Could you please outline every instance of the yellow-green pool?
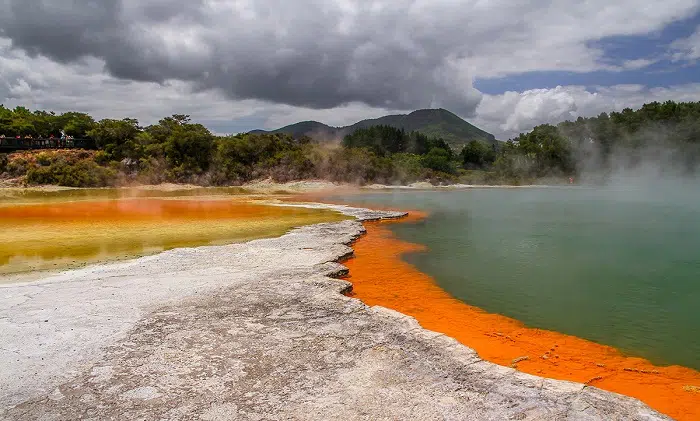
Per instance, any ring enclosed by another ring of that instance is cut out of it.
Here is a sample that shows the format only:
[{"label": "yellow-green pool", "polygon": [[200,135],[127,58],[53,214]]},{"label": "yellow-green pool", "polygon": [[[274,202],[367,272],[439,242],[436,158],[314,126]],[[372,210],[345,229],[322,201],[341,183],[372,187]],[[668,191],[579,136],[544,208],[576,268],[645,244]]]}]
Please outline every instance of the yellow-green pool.
[{"label": "yellow-green pool", "polygon": [[121,259],[154,253],[172,248],[222,244],[280,235],[294,227],[321,222],[337,221],[346,218],[332,211],[271,206],[251,201],[251,196],[241,194],[240,190],[205,189],[177,192],[138,192],[103,189],[90,191],[31,192],[0,195],[0,276],[42,270],[57,270],[97,262]]}]

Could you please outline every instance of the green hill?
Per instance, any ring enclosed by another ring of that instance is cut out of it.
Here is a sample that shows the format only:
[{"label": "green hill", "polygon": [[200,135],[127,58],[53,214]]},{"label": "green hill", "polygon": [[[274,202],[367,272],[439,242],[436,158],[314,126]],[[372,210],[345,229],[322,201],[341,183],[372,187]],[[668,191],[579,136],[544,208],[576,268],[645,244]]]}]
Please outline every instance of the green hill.
[{"label": "green hill", "polygon": [[[471,140],[480,140],[490,144],[497,142],[493,135],[482,130],[445,109],[425,109],[415,111],[409,114],[390,115],[374,119],[363,120],[350,126],[335,128],[316,121],[307,121],[293,124],[270,132],[273,133],[286,133],[295,136],[301,136],[306,135],[322,141],[338,139],[360,128],[383,125],[399,128],[408,131],[417,131],[432,137],[442,137],[454,150],[459,150]],[[257,130],[252,133],[260,133],[265,131]]]},{"label": "green hill", "polygon": [[337,135],[339,129],[314,121],[305,121],[286,126],[272,131],[255,130],[250,133],[282,133],[289,134],[295,137],[307,136],[320,139],[330,139]]}]

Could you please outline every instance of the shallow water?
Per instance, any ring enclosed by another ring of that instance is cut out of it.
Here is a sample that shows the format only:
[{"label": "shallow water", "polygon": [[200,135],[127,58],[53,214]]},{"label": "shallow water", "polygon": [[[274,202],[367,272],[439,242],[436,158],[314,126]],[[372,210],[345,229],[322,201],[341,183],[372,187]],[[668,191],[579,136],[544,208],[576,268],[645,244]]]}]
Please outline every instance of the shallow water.
[{"label": "shallow water", "polygon": [[562,332],[616,347],[624,352],[649,359],[656,364],[679,364],[700,370],[700,213],[700,196],[695,188],[658,190],[629,189],[543,188],[539,189],[482,189],[446,192],[418,191],[366,194],[344,198],[352,203],[429,211],[431,215],[420,223],[391,225],[392,230],[403,240],[426,245],[429,250],[406,255],[405,259],[436,279],[439,285],[455,297],[469,304],[522,321],[529,326]]},{"label": "shallow water", "polygon": [[7,189],[0,189],[0,206],[7,206],[21,204],[41,204],[71,201],[85,201],[112,200],[134,198],[186,198],[241,195],[249,193],[246,189],[238,187],[222,187],[218,188],[185,188],[172,190],[113,188],[98,188],[51,190],[11,188]]},{"label": "shallow water", "polygon": [[267,206],[248,202],[251,197],[232,195],[235,191],[210,189],[180,192],[139,192],[104,189],[91,191],[79,190],[51,193],[25,193],[6,199],[0,207],[0,275],[19,274],[33,271],[62,269],[97,262],[121,259],[150,254],[174,248],[221,244],[279,235],[294,227],[314,223],[345,219],[341,215],[328,211]]}]

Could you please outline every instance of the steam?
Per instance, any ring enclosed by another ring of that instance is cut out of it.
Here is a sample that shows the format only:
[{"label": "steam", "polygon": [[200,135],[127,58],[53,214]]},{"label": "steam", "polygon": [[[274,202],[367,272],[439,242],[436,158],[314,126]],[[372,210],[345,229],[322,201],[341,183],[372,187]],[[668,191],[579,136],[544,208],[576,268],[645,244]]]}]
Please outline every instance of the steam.
[{"label": "steam", "polygon": [[681,143],[671,140],[671,131],[668,126],[654,125],[643,129],[617,142],[611,147],[592,137],[586,138],[574,147],[579,178],[578,183],[590,185],[603,185],[616,188],[642,189],[661,187],[671,184],[680,185],[696,183],[700,161],[700,145],[691,143]]}]

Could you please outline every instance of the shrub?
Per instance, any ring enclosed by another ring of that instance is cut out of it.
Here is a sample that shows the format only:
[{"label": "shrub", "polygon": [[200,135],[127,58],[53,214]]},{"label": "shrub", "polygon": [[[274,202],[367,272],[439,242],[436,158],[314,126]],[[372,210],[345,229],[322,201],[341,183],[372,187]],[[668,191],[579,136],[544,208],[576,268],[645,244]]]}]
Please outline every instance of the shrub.
[{"label": "shrub", "polygon": [[53,163],[48,166],[36,167],[30,168],[27,172],[27,182],[34,185],[45,184],[52,184],[70,187],[103,187],[113,185],[117,178],[117,172],[112,169],[99,166],[95,162],[88,160],[84,160],[72,165],[59,162]]},{"label": "shrub", "polygon": [[423,166],[434,171],[444,173],[451,174],[455,172],[454,166],[451,160],[450,152],[442,148],[432,148],[422,159]]},{"label": "shrub", "polygon": [[462,163],[466,169],[476,169],[483,168],[492,164],[496,160],[496,155],[492,147],[490,147],[481,141],[473,140],[466,145],[462,150],[460,154]]},{"label": "shrub", "polygon": [[0,154],[0,174],[4,173],[6,172],[9,160],[7,154]]},{"label": "shrub", "polygon": [[316,173],[315,164],[306,152],[301,149],[292,149],[277,154],[274,160],[276,161],[269,171],[271,177],[277,182],[285,182],[313,178]]},{"label": "shrub", "polygon": [[375,182],[386,183],[391,182],[393,174],[393,166],[390,158],[379,157],[373,152],[364,148],[342,148],[331,152],[323,170],[322,174],[334,181],[350,182],[354,183],[363,184],[370,182]]},{"label": "shrub", "polygon": [[12,176],[18,177],[26,174],[29,166],[28,162],[24,157],[14,158],[14,159],[10,158],[8,163],[6,167],[7,172]]},{"label": "shrub", "polygon": [[39,165],[44,166],[48,166],[51,164],[52,158],[51,154],[50,154],[46,152],[41,152],[36,155],[36,160]]},{"label": "shrub", "polygon": [[408,183],[419,180],[425,179],[426,175],[426,171],[422,164],[422,161],[420,156],[414,154],[400,153],[392,156],[392,160],[394,175],[394,181],[400,183]]},{"label": "shrub", "polygon": [[95,152],[94,158],[95,162],[101,165],[105,165],[111,160],[111,156],[106,152],[102,150]]},{"label": "shrub", "polygon": [[157,159],[152,157],[150,158],[141,158],[138,165],[140,170],[137,175],[136,180],[142,183],[151,184],[159,184],[167,181],[167,165],[163,158]]}]

